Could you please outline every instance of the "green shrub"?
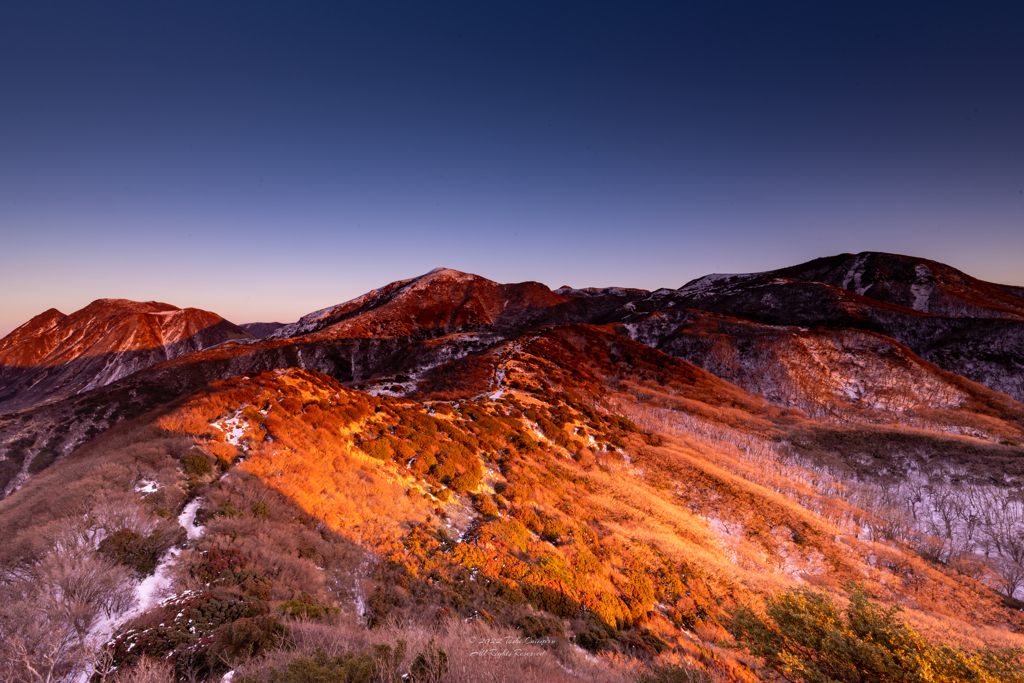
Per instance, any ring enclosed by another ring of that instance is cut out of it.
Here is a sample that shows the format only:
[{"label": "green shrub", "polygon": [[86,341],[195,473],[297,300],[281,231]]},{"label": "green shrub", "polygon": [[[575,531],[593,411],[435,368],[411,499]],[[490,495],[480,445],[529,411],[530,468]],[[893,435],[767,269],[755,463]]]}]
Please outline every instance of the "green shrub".
[{"label": "green shrub", "polygon": [[588,621],[585,627],[575,638],[577,644],[581,647],[591,652],[597,652],[610,647],[611,643],[616,637],[617,633],[615,628],[597,618],[591,617]]},{"label": "green shrub", "polygon": [[130,666],[143,656],[166,659],[174,664],[180,676],[186,671],[206,675],[220,665],[225,657],[256,655],[268,648],[278,646],[288,639],[288,630],[269,614],[266,603],[215,592],[189,593],[161,603],[161,607],[145,616],[148,625],[140,625],[117,636],[106,647],[112,664],[120,668]]},{"label": "green shrub", "polygon": [[564,627],[561,620],[542,614],[540,615],[525,615],[519,618],[515,623],[515,627],[520,630],[524,637],[532,641],[536,641],[553,637],[564,638]]},{"label": "green shrub", "polygon": [[303,594],[300,598],[286,601],[279,604],[277,608],[282,615],[293,617],[301,617],[316,620],[323,619],[338,614],[341,610],[336,607],[332,607],[321,603],[311,596]]},{"label": "green shrub", "polygon": [[559,589],[552,586],[532,582],[528,583],[524,582],[521,588],[528,601],[536,608],[564,618],[570,618],[576,616],[580,609],[580,604],[575,598]]},{"label": "green shrub", "polygon": [[457,476],[451,479],[448,485],[452,490],[458,493],[465,493],[478,487],[482,478],[480,471],[471,471]]},{"label": "green shrub", "polygon": [[266,419],[265,415],[255,408],[256,407],[248,406],[242,410],[242,415],[248,420],[262,427],[265,425]]},{"label": "green shrub", "polygon": [[273,585],[270,579],[254,571],[235,572],[229,577],[225,577],[218,580],[224,584],[229,585],[234,584],[239,588],[243,595],[249,596],[261,600],[268,600],[272,595]]},{"label": "green shrub", "polygon": [[490,518],[497,518],[500,514],[498,509],[494,502],[485,494],[479,494],[474,497],[475,508],[484,516]]},{"label": "green shrub", "polygon": [[621,639],[622,643],[638,654],[649,657],[653,657],[670,649],[671,646],[655,632],[649,629],[642,629]]},{"label": "green shrub", "polygon": [[514,520],[500,520],[487,523],[479,528],[479,539],[485,542],[490,541],[500,543],[511,549],[521,552],[527,552],[530,539],[529,531],[520,523]]},{"label": "green shrub", "polygon": [[900,607],[884,609],[870,602],[863,589],[855,588],[846,611],[839,610],[829,596],[806,588],[798,588],[768,601],[767,618],[763,619],[744,606],[733,612],[727,625],[731,633],[751,653],[764,659],[767,666],[788,680],[810,683],[949,683],[965,681],[984,683],[1007,683],[1024,681],[1024,669],[1019,660],[1019,652],[987,652],[971,653],[945,645],[935,646],[897,618]]},{"label": "green shrub", "polygon": [[191,452],[181,458],[182,471],[186,474],[201,476],[208,474],[212,471],[212,465],[207,457],[199,453]]},{"label": "green shrub", "polygon": [[254,501],[249,508],[255,517],[265,520],[269,518],[270,512],[270,506],[268,503],[261,501]]},{"label": "green shrub", "polygon": [[579,572],[586,574],[597,573],[603,566],[591,552],[584,548],[578,552],[574,565]]},{"label": "green shrub", "polygon": [[289,639],[289,631],[274,615],[265,614],[252,617],[244,617],[228,623],[219,629],[209,649],[209,654],[218,658],[231,660],[239,658],[253,657],[283,644]]},{"label": "green shrub", "polygon": [[241,572],[248,561],[238,548],[221,549],[216,547],[212,547],[200,554],[190,570],[195,578],[207,583]]},{"label": "green shrub", "polygon": [[574,588],[576,587],[576,580],[575,575],[563,559],[557,556],[549,554],[543,554],[538,559],[538,565],[547,580],[553,581]]},{"label": "green shrub", "polygon": [[510,436],[510,441],[515,448],[522,454],[530,454],[539,450],[540,446],[536,440],[527,435],[517,433]]},{"label": "green shrub", "polygon": [[552,517],[545,521],[541,535],[543,539],[556,544],[560,538],[570,532],[569,527],[558,518]]},{"label": "green shrub", "polygon": [[378,460],[385,461],[391,460],[394,454],[388,439],[383,437],[374,440],[361,443],[359,447],[371,457]]},{"label": "green shrub", "polygon": [[228,500],[218,506],[218,509],[213,514],[213,516],[218,516],[232,518],[240,517],[244,515],[244,511],[236,509],[232,501]]},{"label": "green shrub", "polygon": [[[405,645],[404,641],[398,641],[397,647],[393,649],[386,645],[376,645],[372,651],[351,651],[334,658],[329,657],[322,648],[318,648],[312,657],[301,656],[292,659],[285,670],[281,671],[270,669],[269,674],[269,683],[375,683],[379,681],[399,681],[398,666],[404,657]],[[237,677],[238,683],[262,683],[265,679],[258,675]]]},{"label": "green shrub", "polygon": [[543,531],[544,525],[543,520],[532,510],[528,508],[520,508],[514,512],[513,516],[527,528],[539,534]]},{"label": "green shrub", "polygon": [[156,530],[149,536],[145,537],[138,533],[125,528],[107,537],[99,543],[98,548],[100,553],[123,565],[130,567],[140,576],[147,576],[153,573],[159,561],[160,556],[169,544],[164,542],[160,530]]}]

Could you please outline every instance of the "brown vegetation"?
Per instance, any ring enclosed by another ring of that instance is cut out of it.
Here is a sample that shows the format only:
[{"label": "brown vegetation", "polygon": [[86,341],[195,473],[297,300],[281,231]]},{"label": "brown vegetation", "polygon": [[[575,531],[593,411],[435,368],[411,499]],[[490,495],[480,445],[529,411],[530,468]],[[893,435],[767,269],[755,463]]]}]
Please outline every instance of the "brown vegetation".
[{"label": "brown vegetation", "polygon": [[[975,454],[993,464],[1016,448],[905,429],[821,427],[685,363],[598,328],[577,326],[550,329],[473,361],[459,361],[435,373],[418,400],[369,396],[313,370],[274,371],[219,381],[140,420],[114,428],[0,503],[2,588],[17,593],[21,612],[55,615],[45,634],[26,621],[0,623],[13,639],[11,660],[74,667],[88,648],[82,637],[99,615],[124,609],[109,599],[183,538],[174,520],[187,500],[202,499],[198,519],[206,533],[184,547],[174,567],[175,600],[126,623],[108,653],[123,666],[148,666],[146,657],[171,655],[178,675],[215,676],[231,666],[258,678],[256,666],[286,676],[293,661],[313,668],[348,651],[372,653],[388,633],[409,643],[392,672],[411,672],[418,653],[436,664],[440,647],[450,663],[441,680],[463,680],[477,670],[462,638],[475,631],[544,639],[543,662],[494,668],[494,680],[558,680],[557,668],[590,667],[577,647],[596,657],[606,678],[683,671],[724,681],[754,680],[753,661],[732,649],[726,614],[739,605],[762,611],[768,598],[803,582],[842,596],[853,579],[890,604],[904,604],[908,620],[923,634],[971,648],[1020,644],[1024,620],[947,550],[928,545],[942,535],[918,533],[894,498],[873,498],[882,488],[842,476],[869,473],[861,455],[898,447],[940,448],[949,461]],[[87,591],[66,587],[68,562],[90,568]],[[490,391],[500,365],[504,377],[500,399],[489,399]],[[78,539],[79,555],[63,555],[69,537]],[[83,596],[72,604],[53,602],[53,595]],[[205,619],[194,634],[180,619]],[[1013,550],[1005,534],[990,540]]]}]

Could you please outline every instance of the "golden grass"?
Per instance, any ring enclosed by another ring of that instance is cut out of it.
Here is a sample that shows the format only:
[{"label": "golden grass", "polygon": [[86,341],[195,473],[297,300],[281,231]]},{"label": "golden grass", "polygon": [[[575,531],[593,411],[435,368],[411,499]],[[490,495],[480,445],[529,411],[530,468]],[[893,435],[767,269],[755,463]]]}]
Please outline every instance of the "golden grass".
[{"label": "golden grass", "polygon": [[[425,579],[461,563],[500,583],[508,578],[551,586],[572,599],[596,606],[604,595],[626,602],[608,612],[656,630],[681,648],[687,639],[676,618],[695,625],[704,640],[720,638],[725,609],[740,604],[762,607],[763,598],[804,582],[841,594],[844,581],[858,581],[884,602],[908,605],[907,620],[931,638],[968,646],[1017,644],[1022,639],[999,626],[1022,627],[1024,621],[1000,606],[990,591],[968,577],[925,563],[908,548],[858,539],[859,523],[872,515],[852,504],[848,487],[825,474],[782,459],[769,438],[786,432],[779,426],[795,418],[766,408],[754,416],[738,403],[723,407],[624,382],[600,397],[604,409],[626,415],[649,430],[649,435],[617,433],[596,405],[572,404],[560,430],[581,454],[575,462],[566,450],[532,434],[534,422],[520,417],[520,411],[535,411],[546,420],[552,401],[512,391],[505,402],[431,403],[455,440],[476,428],[466,411],[497,417],[500,431],[476,433],[488,447],[475,455],[496,477],[477,490],[488,500],[509,485],[510,503],[499,504],[498,520],[525,508],[593,534],[584,547],[600,562],[596,573],[569,577],[569,583],[551,584],[541,559],[549,556],[571,568],[584,545],[531,538],[524,551],[516,551],[499,539],[478,540],[470,533],[450,556],[443,542],[421,543],[446,529],[435,509],[469,524],[470,532],[485,521],[470,499],[457,497],[443,505],[431,495],[438,486],[418,477],[402,459],[376,461],[357,445],[364,439],[386,437],[400,441],[401,416],[427,412],[422,403],[368,398],[307,371],[290,371],[221,386],[161,419],[164,428],[193,435],[209,446],[224,442],[208,425],[246,404],[269,409],[263,428],[250,424],[241,468],[338,533],[381,557],[397,572],[388,580],[400,583],[399,601],[423,589],[436,598],[445,593]],[[579,426],[603,442],[616,438],[623,443],[628,462],[618,453],[591,448],[583,455],[584,438],[574,434]],[[656,588],[638,613],[630,596],[645,579]],[[688,597],[667,589],[662,568],[667,560]]]}]

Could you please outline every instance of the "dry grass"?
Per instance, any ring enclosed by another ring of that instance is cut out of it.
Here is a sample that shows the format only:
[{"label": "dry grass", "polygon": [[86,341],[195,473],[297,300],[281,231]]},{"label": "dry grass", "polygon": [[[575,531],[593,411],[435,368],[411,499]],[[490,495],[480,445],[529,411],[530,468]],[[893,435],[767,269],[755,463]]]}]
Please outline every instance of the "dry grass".
[{"label": "dry grass", "polygon": [[295,657],[312,655],[319,647],[330,657],[383,644],[394,647],[402,640],[406,645],[405,657],[398,669],[407,671],[415,656],[430,645],[444,651],[448,656],[449,668],[437,683],[576,683],[581,680],[597,683],[627,683],[634,680],[643,667],[639,662],[612,657],[596,658],[566,644],[535,644],[516,630],[491,627],[480,621],[468,623],[457,620],[449,620],[431,627],[388,625],[370,631],[353,624],[295,623],[291,625],[295,646],[293,650],[275,652],[239,667],[238,674],[266,676],[270,669],[283,670]]},{"label": "dry grass", "polygon": [[[210,550],[243,558],[236,574],[251,572],[270,581],[270,602],[306,598],[342,608],[343,618],[333,624],[295,623],[296,651],[273,653],[247,667],[284,667],[289,659],[322,647],[330,654],[405,639],[411,658],[432,639],[453,658],[447,680],[629,680],[661,649],[660,659],[706,668],[721,680],[749,680],[749,662],[732,650],[722,625],[730,608],[744,603],[760,610],[764,598],[805,582],[844,596],[846,581],[857,581],[884,603],[906,605],[908,622],[927,636],[966,647],[1024,645],[1024,617],[1002,606],[990,589],[951,568],[925,561],[901,540],[863,533],[869,524],[877,529],[883,511],[865,509],[863,492],[785,446],[784,439],[809,425],[801,416],[772,406],[679,361],[593,330],[571,329],[538,338],[507,363],[507,380],[520,386],[498,402],[482,399],[426,403],[366,396],[314,371],[291,370],[223,381],[165,408],[152,427],[140,422],[113,429],[75,456],[42,474],[0,505],[0,522],[13,542],[0,551],[0,559],[40,556],[47,548],[36,539],[49,523],[98,508],[98,488],[115,504],[138,499],[133,487],[142,479],[160,481],[161,490],[142,499],[145,514],[174,516],[189,495],[203,496],[206,535],[180,558],[176,588],[202,588],[210,578],[198,571]],[[474,638],[510,638],[529,616],[554,636],[554,644],[537,657],[480,656]],[[184,476],[177,468],[181,458],[198,451],[223,468],[206,475]],[[607,634],[596,658],[569,644]],[[474,469],[484,474],[460,491],[453,482]],[[372,630],[363,627],[353,606],[364,602]],[[227,437],[229,420],[242,427],[237,447]]]}]

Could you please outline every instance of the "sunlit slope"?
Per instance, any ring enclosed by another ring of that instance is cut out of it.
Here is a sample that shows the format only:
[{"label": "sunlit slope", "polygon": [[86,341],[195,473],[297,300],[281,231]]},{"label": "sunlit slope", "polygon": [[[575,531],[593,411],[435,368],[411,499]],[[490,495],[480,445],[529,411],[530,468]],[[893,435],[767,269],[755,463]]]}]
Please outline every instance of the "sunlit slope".
[{"label": "sunlit slope", "polygon": [[62,398],[107,384],[168,359],[230,340],[253,339],[252,335],[213,313],[197,309],[182,309],[160,302],[137,302],[119,299],[100,299],[66,317],[54,308],[37,316],[0,341],[0,411],[6,412],[27,407],[55,398]]},{"label": "sunlit slope", "polygon": [[[209,440],[208,450],[233,457],[216,422],[234,417],[247,453],[240,466],[341,533],[389,559],[378,571],[390,573],[372,607],[382,615],[406,608],[421,594],[451,610],[466,600],[444,587],[445,571],[478,570],[485,579],[478,602],[465,603],[494,615],[506,613],[507,592],[564,617],[577,616],[581,606],[604,622],[621,627],[715,624],[722,609],[802,580],[839,590],[845,580],[865,581],[889,598],[946,618],[968,617],[957,629],[973,640],[977,624],[1013,619],[989,590],[967,578],[922,561],[914,551],[863,531],[873,520],[844,485],[819,472],[779,463],[770,445],[804,426],[799,419],[673,358],[638,373],[630,386],[594,372],[595,344],[605,341],[608,357],[596,366],[611,372],[624,341],[596,331],[571,330],[568,338],[546,339],[560,355],[543,359],[544,340],[536,339],[505,366],[505,386],[502,397],[426,404],[349,392],[320,375],[294,372],[239,381],[162,420],[162,426]],[[605,390],[591,395],[586,380],[572,388],[545,365],[553,360],[569,374],[590,375]],[[705,602],[690,604],[697,578],[708,592]],[[570,337],[587,340],[588,347],[567,352]],[[630,367],[643,368],[641,358],[630,358]],[[636,430],[636,422],[645,422],[646,435]],[[487,586],[506,596],[494,599]],[[651,353],[636,344],[632,352]],[[190,427],[184,416],[196,412]]]}]

